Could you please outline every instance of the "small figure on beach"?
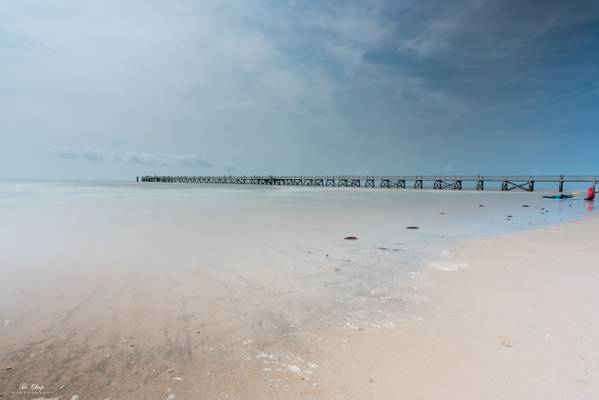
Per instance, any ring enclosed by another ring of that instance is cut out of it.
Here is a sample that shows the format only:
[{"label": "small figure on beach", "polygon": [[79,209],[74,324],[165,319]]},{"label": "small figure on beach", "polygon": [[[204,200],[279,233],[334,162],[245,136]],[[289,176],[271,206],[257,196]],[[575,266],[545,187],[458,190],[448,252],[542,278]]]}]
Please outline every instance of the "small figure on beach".
[{"label": "small figure on beach", "polygon": [[584,199],[588,201],[593,201],[595,197],[595,190],[593,187],[589,187],[587,191],[587,197]]}]

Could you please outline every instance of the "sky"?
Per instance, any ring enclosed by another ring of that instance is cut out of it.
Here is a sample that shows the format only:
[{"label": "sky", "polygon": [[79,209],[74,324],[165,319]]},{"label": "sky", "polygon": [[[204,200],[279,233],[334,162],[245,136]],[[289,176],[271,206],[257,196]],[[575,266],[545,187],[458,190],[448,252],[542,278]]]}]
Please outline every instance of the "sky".
[{"label": "sky", "polygon": [[0,179],[134,179],[137,175],[356,174],[599,174],[599,1],[394,0],[390,1],[212,0],[0,0]]}]

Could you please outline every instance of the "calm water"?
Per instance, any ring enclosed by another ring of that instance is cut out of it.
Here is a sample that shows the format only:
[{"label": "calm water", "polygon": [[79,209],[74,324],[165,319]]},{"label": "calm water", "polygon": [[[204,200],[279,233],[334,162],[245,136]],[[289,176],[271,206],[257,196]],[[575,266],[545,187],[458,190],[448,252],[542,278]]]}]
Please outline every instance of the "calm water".
[{"label": "calm water", "polygon": [[[289,231],[310,230],[312,226],[324,235],[344,229],[369,238],[380,238],[390,234],[404,239],[429,238],[461,239],[546,226],[579,218],[594,211],[594,204],[577,199],[561,201],[542,199],[542,192],[486,192],[339,188],[306,188],[284,187],[189,185],[74,182],[70,183],[34,183],[0,182],[0,217],[3,221],[2,227],[3,239],[15,238],[15,230],[24,225],[31,227],[53,222],[58,230],[66,222],[75,219],[121,224],[140,222],[145,225],[150,221],[189,224],[195,221],[218,226],[233,222],[237,229]],[[421,227],[419,231],[405,232],[407,224]]]},{"label": "calm water", "polygon": [[[170,273],[175,280],[188,271],[204,271],[201,280],[241,291],[251,287],[257,304],[270,296],[298,293],[311,293],[330,309],[336,304],[367,309],[382,306],[371,302],[391,296],[406,298],[417,296],[411,289],[418,287],[421,265],[441,257],[459,240],[545,227],[577,219],[594,212],[592,204],[581,200],[559,201],[541,199],[541,193],[360,189],[108,183],[11,183],[0,184],[0,269],[6,277],[0,284],[4,304],[0,318],[20,310],[17,300],[38,293],[37,306],[47,301],[40,293],[55,284],[57,293],[66,290],[61,283],[68,277],[78,286],[90,274],[98,277],[114,274],[123,280],[128,273]],[[343,240],[348,235],[358,236],[356,241]],[[418,226],[418,230],[407,230],[406,226]],[[382,294],[374,300],[371,293]]]}]

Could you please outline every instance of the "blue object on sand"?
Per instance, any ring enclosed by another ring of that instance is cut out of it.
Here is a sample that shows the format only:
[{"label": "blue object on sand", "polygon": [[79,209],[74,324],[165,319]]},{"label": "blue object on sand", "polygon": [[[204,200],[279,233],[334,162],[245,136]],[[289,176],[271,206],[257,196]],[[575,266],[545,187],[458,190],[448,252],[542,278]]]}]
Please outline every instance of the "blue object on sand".
[{"label": "blue object on sand", "polygon": [[573,195],[565,194],[559,194],[557,195],[544,195],[543,198],[550,199],[555,199],[560,200],[565,199],[569,199],[574,197]]}]

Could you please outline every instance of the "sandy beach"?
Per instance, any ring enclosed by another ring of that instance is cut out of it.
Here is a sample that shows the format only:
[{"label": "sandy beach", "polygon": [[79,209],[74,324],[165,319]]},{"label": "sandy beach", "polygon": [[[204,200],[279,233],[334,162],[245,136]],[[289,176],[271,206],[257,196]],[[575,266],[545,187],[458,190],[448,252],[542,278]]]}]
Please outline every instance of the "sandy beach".
[{"label": "sandy beach", "polygon": [[[60,187],[3,192],[4,224],[0,230],[3,245],[0,320],[0,394],[5,398],[88,399],[273,399],[292,398],[337,399],[504,399],[593,399],[599,395],[597,354],[599,350],[597,314],[599,271],[593,261],[594,244],[599,238],[599,221],[583,203],[540,202],[537,195],[448,193],[442,202],[428,193],[345,191],[248,191],[204,189],[182,190]],[[342,238],[351,234],[359,236],[354,242]],[[404,227],[418,224],[420,229],[412,231]]]},{"label": "sandy beach", "polygon": [[422,0],[281,1],[273,0],[12,0],[0,5],[0,400],[599,400],[599,0],[558,1]]},{"label": "sandy beach", "polygon": [[348,339],[339,337],[339,344],[324,351],[322,398],[373,399],[594,399],[599,396],[599,321],[597,317],[599,273],[594,253],[599,234],[599,218],[592,217],[583,221],[549,229],[469,242],[457,249],[445,266],[456,266],[456,270],[442,270],[431,268],[427,272],[431,285],[426,291],[428,300],[397,328],[373,332],[363,331],[353,332]]}]

